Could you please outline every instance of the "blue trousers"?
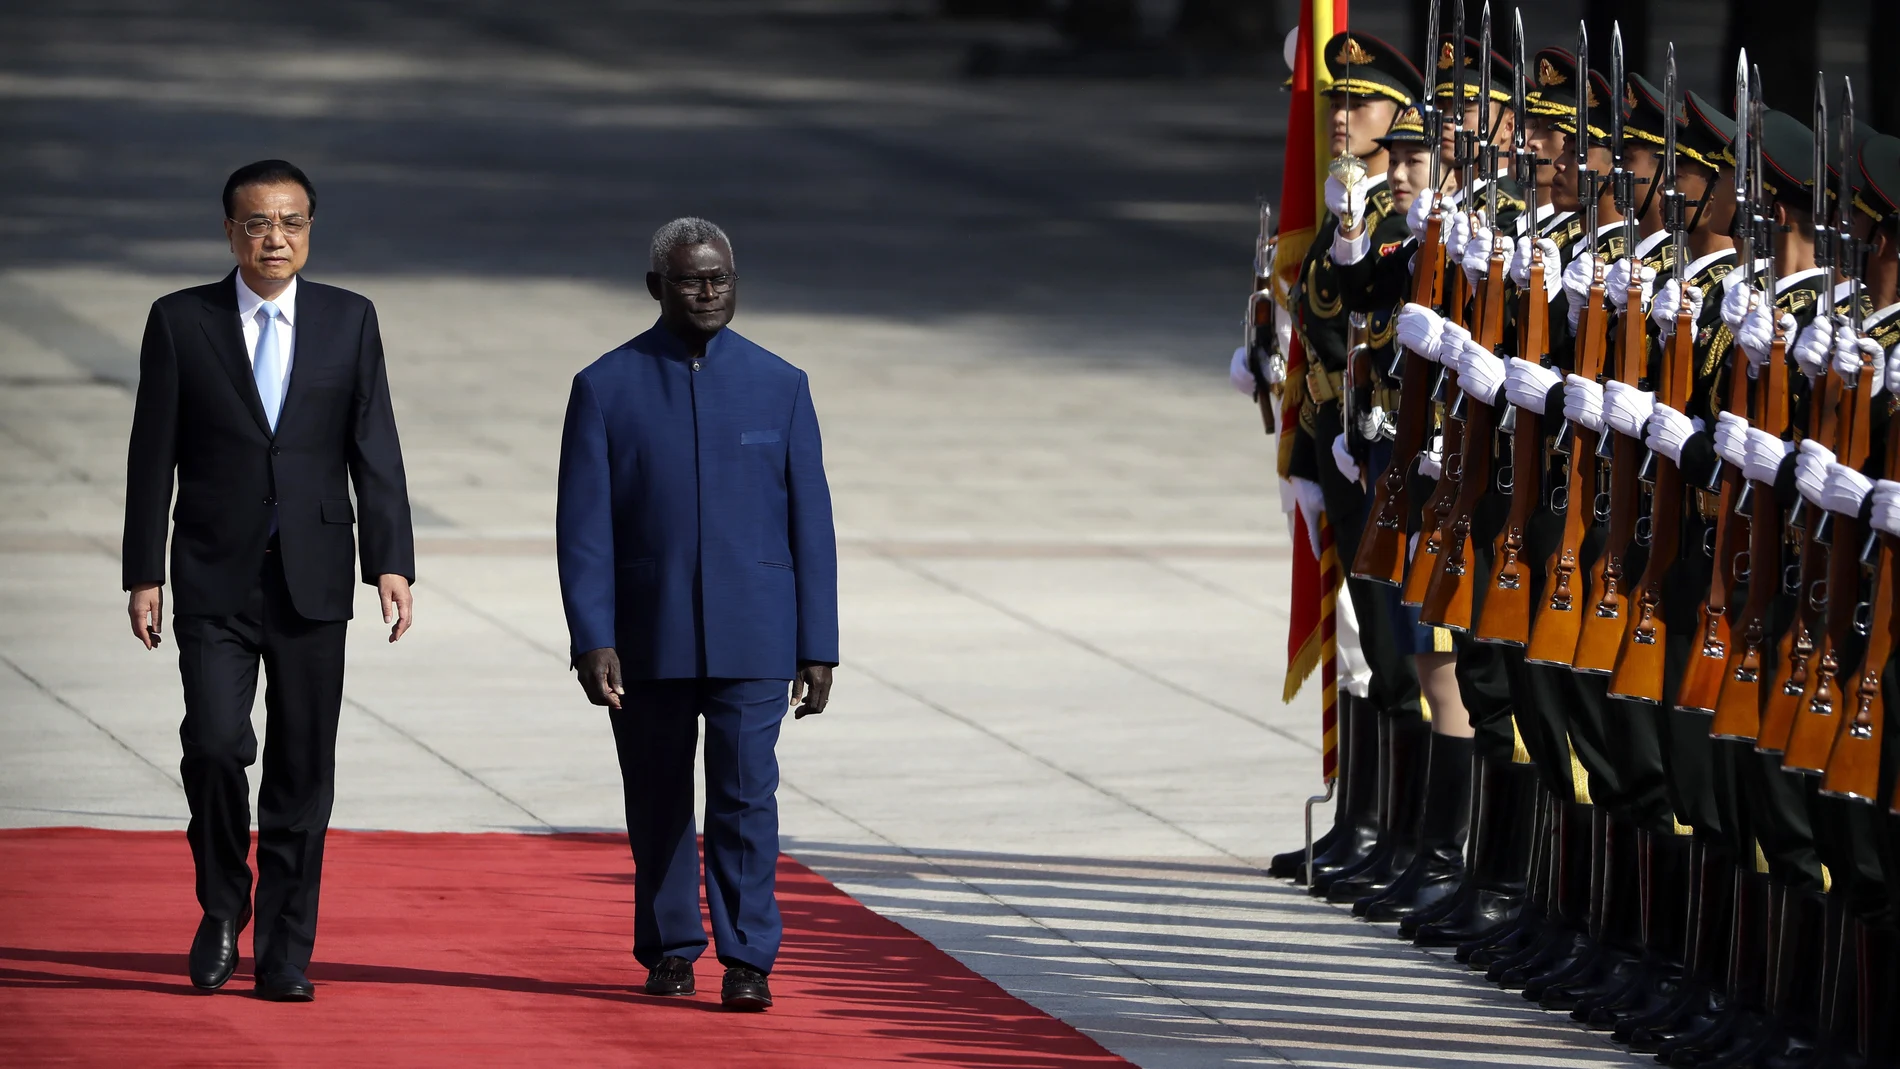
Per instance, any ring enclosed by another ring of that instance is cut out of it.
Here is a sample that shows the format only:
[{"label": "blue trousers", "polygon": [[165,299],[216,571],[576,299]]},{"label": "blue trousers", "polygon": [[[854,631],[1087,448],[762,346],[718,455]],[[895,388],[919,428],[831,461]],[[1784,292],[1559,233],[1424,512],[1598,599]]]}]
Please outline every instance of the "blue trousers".
[{"label": "blue trousers", "polygon": [[700,858],[694,819],[693,770],[700,717],[707,723],[704,759],[707,798],[704,837],[704,885],[718,960],[727,965],[744,964],[770,973],[780,944],[783,926],[774,893],[778,843],[776,742],[788,705],[788,680],[673,679],[626,682],[621,711],[610,711],[623,781],[630,844],[635,863],[635,958],[650,969],[668,955],[696,960],[708,945],[699,907]]}]

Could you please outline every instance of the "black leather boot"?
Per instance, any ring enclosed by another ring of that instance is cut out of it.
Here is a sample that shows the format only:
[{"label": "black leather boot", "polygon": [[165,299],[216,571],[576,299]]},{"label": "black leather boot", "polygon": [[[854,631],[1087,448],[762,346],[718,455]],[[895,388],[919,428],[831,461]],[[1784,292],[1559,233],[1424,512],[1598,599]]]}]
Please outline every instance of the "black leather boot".
[{"label": "black leather boot", "polygon": [[1731,950],[1736,936],[1736,903],[1742,879],[1730,857],[1711,846],[1696,842],[1693,879],[1694,902],[1691,909],[1686,961],[1687,981],[1675,1002],[1644,1018],[1621,1021],[1616,1028],[1612,1038],[1639,1051],[1655,1051],[1664,1041],[1705,1030],[1726,1012]]},{"label": "black leather boot", "polygon": [[1582,1004],[1620,996],[1640,974],[1642,940],[1641,895],[1642,857],[1651,834],[1625,822],[1611,819],[1605,832],[1602,847],[1605,865],[1600,886],[1600,904],[1590,932],[1599,949],[1586,966],[1562,980],[1548,980],[1539,989],[1534,981],[1526,984],[1525,995],[1547,1009],[1571,1013]]},{"label": "black leather boot", "polygon": [[1772,990],[1773,1027],[1765,1041],[1742,1058],[1733,1055],[1727,1064],[1760,1066],[1764,1069],[1802,1069],[1821,1060],[1834,1065],[1828,1025],[1833,993],[1828,982],[1830,961],[1839,951],[1839,930],[1845,919],[1844,903],[1838,896],[1809,892],[1791,892],[1785,897],[1781,944]]},{"label": "black leather boot", "polygon": [[1557,837],[1553,874],[1553,907],[1550,921],[1537,941],[1515,954],[1492,963],[1486,972],[1487,979],[1507,988],[1521,988],[1529,977],[1540,975],[1557,962],[1582,953],[1592,888],[1590,863],[1595,807],[1586,803],[1564,802],[1559,804]]},{"label": "black leather boot", "polygon": [[1746,871],[1741,878],[1735,914],[1734,943],[1728,980],[1728,999],[1722,1014],[1707,1025],[1659,1043],[1656,1058],[1666,1064],[1697,1067],[1708,1065],[1765,1040],[1769,1028],[1766,1013],[1781,931],[1784,889],[1768,880],[1767,875]]},{"label": "black leather boot", "polygon": [[1424,809],[1419,844],[1411,864],[1384,892],[1355,902],[1354,913],[1374,922],[1392,922],[1428,909],[1455,893],[1466,877],[1465,849],[1470,825],[1474,763],[1474,740],[1433,733],[1430,738]]},{"label": "black leather boot", "polygon": [[1335,811],[1335,827],[1345,826],[1323,853],[1316,850],[1310,890],[1322,890],[1343,873],[1354,871],[1365,864],[1375,848],[1382,829],[1385,806],[1385,769],[1388,758],[1386,739],[1386,718],[1366,700],[1342,695],[1342,780]]},{"label": "black leather boot", "polygon": [[1431,732],[1429,724],[1415,713],[1401,713],[1382,717],[1388,724],[1389,753],[1385,826],[1367,863],[1354,872],[1338,876],[1322,890],[1327,900],[1345,905],[1384,890],[1407,868],[1417,850],[1424,802],[1425,772]]},{"label": "black leather boot", "polygon": [[1867,1064],[1884,1068],[1900,1064],[1900,1003],[1900,934],[1889,928],[1864,923],[1857,930],[1856,963],[1859,973],[1856,994],[1858,1006],[1858,1054]]},{"label": "black leather boot", "polygon": [[1663,834],[1648,837],[1644,847],[1646,855],[1642,868],[1642,967],[1638,980],[1612,999],[1581,1000],[1572,1016],[1594,1030],[1614,1030],[1625,1021],[1646,1020],[1682,1001],[1687,982],[1688,931],[1694,904],[1692,875],[1701,852],[1699,844],[1687,837]]},{"label": "black leather boot", "polygon": [[1601,807],[1591,807],[1589,829],[1587,893],[1582,929],[1565,954],[1537,969],[1525,969],[1520,976],[1506,978],[1515,981],[1528,1001],[1540,1001],[1547,988],[1579,979],[1595,968],[1604,950],[1602,938],[1610,863],[1610,815]]},{"label": "black leather boot", "polygon": [[1469,864],[1467,882],[1473,891],[1462,899],[1460,908],[1416,929],[1413,942],[1423,947],[1456,947],[1494,931],[1515,918],[1523,906],[1530,869],[1536,811],[1537,783],[1534,765],[1514,763],[1506,759],[1487,759],[1481,778],[1483,789],[1477,813],[1477,842]]},{"label": "black leather boot", "polygon": [[1530,864],[1521,908],[1511,920],[1459,945],[1455,952],[1456,959],[1479,971],[1526,948],[1542,937],[1552,918],[1559,802],[1539,780],[1535,785]]},{"label": "black leather boot", "polygon": [[[1352,751],[1360,741],[1356,728],[1364,717],[1360,709],[1370,709],[1369,703],[1342,690],[1339,694],[1340,707],[1338,777],[1332,826],[1314,842],[1315,868],[1322,868],[1321,858],[1337,864],[1342,854],[1359,845],[1368,851],[1376,837],[1376,813],[1377,795],[1376,772],[1360,768],[1366,762]],[[1306,851],[1304,845],[1271,858],[1267,871],[1269,876],[1305,882]],[[1365,720],[1373,730],[1372,741],[1363,746],[1365,758],[1376,760],[1376,720]]]}]

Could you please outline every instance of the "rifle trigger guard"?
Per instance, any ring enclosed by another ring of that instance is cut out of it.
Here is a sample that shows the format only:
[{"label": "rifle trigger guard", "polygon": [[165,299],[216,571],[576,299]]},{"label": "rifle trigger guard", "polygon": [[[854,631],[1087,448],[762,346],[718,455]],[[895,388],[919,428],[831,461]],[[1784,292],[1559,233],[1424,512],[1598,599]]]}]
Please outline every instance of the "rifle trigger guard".
[{"label": "rifle trigger guard", "polygon": [[1751,574],[1751,559],[1750,552],[1746,548],[1735,555],[1731,568],[1731,572],[1736,583],[1747,582]]},{"label": "rifle trigger guard", "polygon": [[1854,634],[1865,637],[1870,631],[1872,604],[1866,601],[1859,601],[1853,611],[1853,619],[1852,623]]},{"label": "rifle trigger guard", "polygon": [[1497,490],[1501,493],[1508,494],[1512,492],[1514,484],[1514,466],[1509,464],[1499,467],[1496,477]]},{"label": "rifle trigger guard", "polygon": [[1713,526],[1704,527],[1702,543],[1703,555],[1713,560],[1716,554],[1715,531]]},{"label": "rifle trigger guard", "polygon": [[1651,516],[1643,515],[1637,518],[1635,526],[1635,539],[1638,544],[1644,546],[1650,545],[1652,536],[1651,527]]},{"label": "rifle trigger guard", "polygon": [[1569,505],[1569,490],[1567,485],[1558,485],[1553,488],[1550,497],[1551,508],[1554,513],[1561,514],[1567,513]]},{"label": "rifle trigger guard", "polygon": [[1598,491],[1593,504],[1593,510],[1597,523],[1607,523],[1611,514],[1610,495],[1607,491]]},{"label": "rifle trigger guard", "polygon": [[1784,569],[1783,581],[1783,590],[1787,593],[1798,593],[1800,588],[1800,567],[1798,562],[1787,565]]}]

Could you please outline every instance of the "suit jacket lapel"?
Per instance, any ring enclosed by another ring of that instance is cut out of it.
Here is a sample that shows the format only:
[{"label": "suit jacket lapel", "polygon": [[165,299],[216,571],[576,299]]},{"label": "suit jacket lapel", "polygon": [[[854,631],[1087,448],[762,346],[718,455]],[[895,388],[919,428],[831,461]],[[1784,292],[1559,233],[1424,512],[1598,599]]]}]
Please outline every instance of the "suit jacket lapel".
[{"label": "suit jacket lapel", "polygon": [[309,382],[319,367],[337,357],[339,347],[334,336],[336,317],[326,314],[329,309],[324,288],[300,279],[297,298],[297,319],[291,369],[284,403],[280,410],[278,424],[280,432],[294,409],[300,408],[300,398],[309,391],[302,384]]},{"label": "suit jacket lapel", "polygon": [[270,436],[271,430],[256,387],[250,359],[245,350],[242,333],[239,324],[234,269],[214,291],[207,305],[207,312],[202,327],[216,355],[230,377],[240,397],[265,435]]}]

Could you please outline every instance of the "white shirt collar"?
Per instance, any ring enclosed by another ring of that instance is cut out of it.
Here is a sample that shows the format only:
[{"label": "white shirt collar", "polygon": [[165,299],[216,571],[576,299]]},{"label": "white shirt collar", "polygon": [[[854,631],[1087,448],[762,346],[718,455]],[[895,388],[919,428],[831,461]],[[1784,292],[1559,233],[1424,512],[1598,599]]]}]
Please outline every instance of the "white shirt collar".
[{"label": "white shirt collar", "polygon": [[1765,258],[1758,258],[1753,265],[1752,270],[1744,272],[1740,267],[1724,276],[1721,284],[1725,290],[1740,282],[1745,272],[1751,280],[1751,284],[1754,284],[1753,280],[1759,280],[1769,265],[1769,261]]},{"label": "white shirt collar", "polygon": [[1662,229],[1640,241],[1634,251],[1634,256],[1640,259],[1652,251],[1668,238],[1670,232],[1666,229]]},{"label": "white shirt collar", "polygon": [[1596,232],[1591,238],[1591,243],[1593,247],[1600,239],[1617,230],[1627,227],[1626,221],[1618,220],[1613,222],[1601,223]]},{"label": "white shirt collar", "polygon": [[1864,329],[1870,329],[1874,326],[1885,322],[1900,312],[1900,302],[1896,302],[1876,311],[1867,317],[1864,323]]},{"label": "white shirt collar", "polygon": [[1738,254],[1734,248],[1723,248],[1702,256],[1685,267],[1684,272],[1685,279],[1692,279],[1704,269],[1726,258],[1734,257]]},{"label": "white shirt collar", "polygon": [[1816,267],[1796,272],[1779,280],[1775,291],[1777,296],[1808,279],[1828,272],[1825,268]]},{"label": "white shirt collar", "polygon": [[1857,284],[1853,279],[1844,280],[1835,287],[1831,296],[1832,301],[1837,305],[1848,298],[1854,291]]},{"label": "white shirt collar", "polygon": [[[238,312],[242,319],[251,319],[255,317],[259,306],[266,301],[249,288],[240,271],[236,276]],[[296,313],[297,279],[294,275],[285,290],[273,301],[285,322],[294,326]]]}]

